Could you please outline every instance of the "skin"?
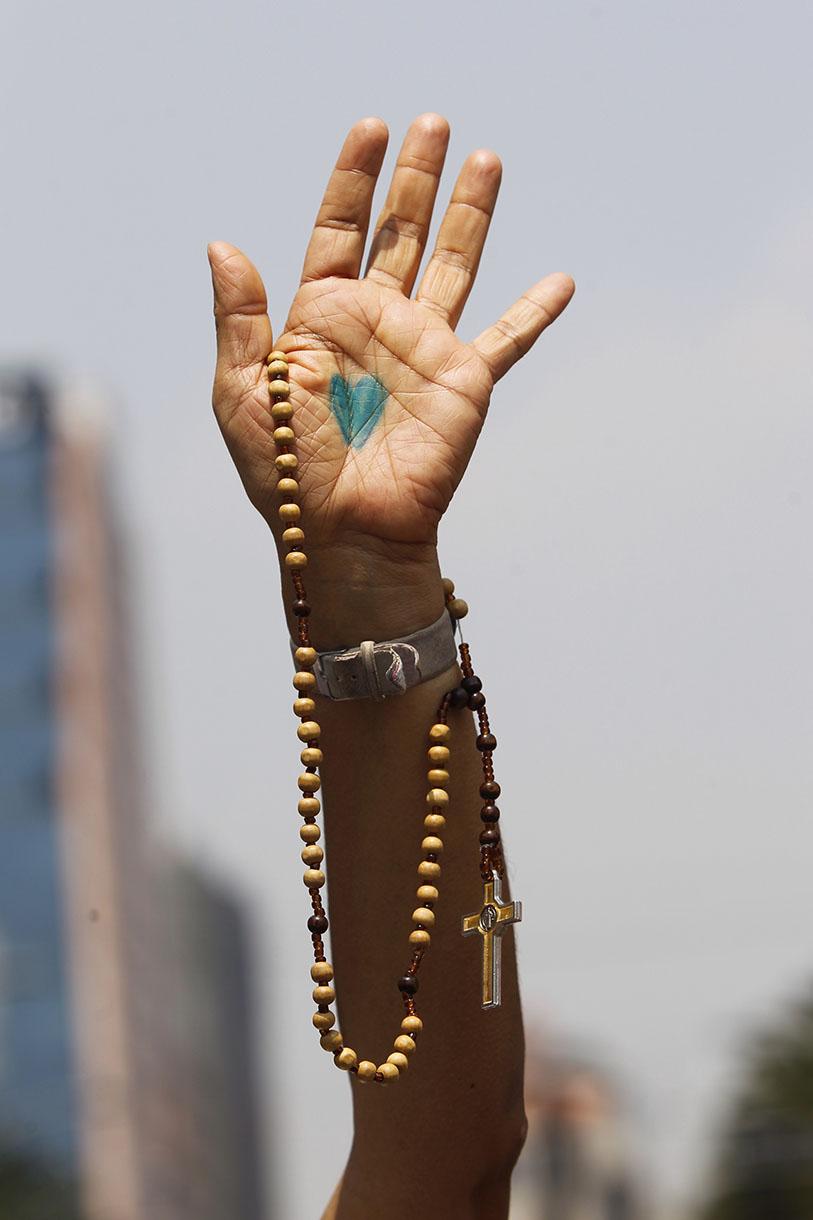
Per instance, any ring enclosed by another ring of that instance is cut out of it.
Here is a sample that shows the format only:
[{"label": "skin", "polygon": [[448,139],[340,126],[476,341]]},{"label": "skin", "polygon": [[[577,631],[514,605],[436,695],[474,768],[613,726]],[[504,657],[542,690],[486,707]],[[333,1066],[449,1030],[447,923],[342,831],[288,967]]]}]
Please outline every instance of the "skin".
[{"label": "skin", "polygon": [[[436,620],[444,606],[436,548],[437,526],[459,484],[483,424],[493,387],[565,308],[575,289],[571,278],[557,273],[540,280],[471,344],[454,333],[476,273],[500,184],[501,162],[490,150],[471,153],[460,171],[431,256],[415,289],[449,137],[447,121],[430,113],[416,118],[405,137],[362,273],[373,195],[387,144],[387,128],[379,118],[363,119],[349,131],[326,191],[304,261],[302,280],[280,335],[274,340],[261,276],[243,253],[224,241],[210,245],[218,351],[213,400],[216,416],[248,495],[279,540],[277,476],[264,361],[273,346],[288,355],[296,442],[313,643],[320,650],[397,637]],[[480,772],[471,713],[453,712],[450,799],[436,927],[421,972],[417,1006],[426,1026],[408,1072],[385,1088],[352,1080],[355,1137],[347,1168],[324,1214],[325,1220],[413,1220],[416,1212],[449,1220],[497,1220],[508,1215],[511,1170],[524,1138],[522,1028],[512,931],[503,938],[503,1007],[486,1013],[480,1008],[479,944],[460,938],[460,918],[481,906],[478,858]],[[321,769],[330,889],[331,940],[341,1033],[362,1059],[385,1060],[403,1013],[395,983],[406,965],[426,786],[425,737],[442,695],[460,678],[457,667],[386,703],[318,701],[325,760]],[[387,394],[364,436],[347,442],[347,420],[370,391],[374,377]],[[291,861],[299,839],[291,828]]]}]

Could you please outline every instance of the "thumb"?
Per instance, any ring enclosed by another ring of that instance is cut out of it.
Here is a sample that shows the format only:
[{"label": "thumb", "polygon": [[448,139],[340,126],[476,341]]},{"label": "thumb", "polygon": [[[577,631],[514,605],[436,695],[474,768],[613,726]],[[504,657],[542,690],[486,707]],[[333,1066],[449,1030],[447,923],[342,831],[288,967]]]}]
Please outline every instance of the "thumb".
[{"label": "thumb", "polygon": [[251,261],[236,247],[226,242],[218,241],[208,245],[207,253],[211,269],[214,294],[214,313],[217,338],[217,363],[215,384],[225,387],[235,380],[253,379],[252,374],[272,349],[272,331],[267,312],[267,297],[261,277]]}]

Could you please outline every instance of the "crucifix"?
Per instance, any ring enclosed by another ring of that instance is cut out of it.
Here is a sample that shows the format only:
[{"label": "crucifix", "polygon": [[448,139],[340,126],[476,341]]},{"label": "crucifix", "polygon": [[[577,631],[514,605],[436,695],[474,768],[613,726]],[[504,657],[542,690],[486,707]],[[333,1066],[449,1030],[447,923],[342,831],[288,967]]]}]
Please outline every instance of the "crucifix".
[{"label": "crucifix", "polygon": [[518,900],[503,905],[500,890],[500,880],[496,872],[492,872],[491,878],[484,883],[483,905],[480,911],[464,917],[462,931],[464,936],[480,934],[483,939],[482,952],[482,1008],[495,1008],[501,1004],[501,938],[507,928],[522,919],[522,904]]}]

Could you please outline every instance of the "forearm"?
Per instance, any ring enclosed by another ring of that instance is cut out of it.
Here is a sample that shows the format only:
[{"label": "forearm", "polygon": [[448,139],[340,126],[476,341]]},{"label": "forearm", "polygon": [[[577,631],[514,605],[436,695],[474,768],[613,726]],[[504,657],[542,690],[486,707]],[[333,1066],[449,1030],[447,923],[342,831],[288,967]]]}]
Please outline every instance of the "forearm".
[{"label": "forearm", "polygon": [[[481,900],[478,860],[480,766],[471,712],[450,711],[450,795],[435,927],[421,970],[416,1007],[425,1025],[408,1071],[386,1088],[353,1080],[354,1144],[342,1187],[328,1214],[342,1220],[381,1215],[382,1188],[387,1201],[387,1220],[413,1219],[418,1196],[426,1213],[460,1220],[507,1215],[509,1175],[525,1129],[522,1098],[523,1040],[512,935],[503,940],[503,1006],[482,1010],[479,945],[461,939],[461,916],[478,908]],[[324,758],[322,767],[332,959],[336,974],[339,1022],[345,1044],[377,1064],[386,1060],[405,1013],[396,983],[410,960],[411,911],[420,904],[415,894],[426,803],[427,733],[444,693],[458,682],[460,672],[456,667],[386,702],[317,700]],[[419,557],[372,556],[351,550],[312,558],[308,571],[312,639],[317,648],[347,646],[366,638],[391,639],[435,620],[443,608],[443,594],[434,550],[428,547]]]}]

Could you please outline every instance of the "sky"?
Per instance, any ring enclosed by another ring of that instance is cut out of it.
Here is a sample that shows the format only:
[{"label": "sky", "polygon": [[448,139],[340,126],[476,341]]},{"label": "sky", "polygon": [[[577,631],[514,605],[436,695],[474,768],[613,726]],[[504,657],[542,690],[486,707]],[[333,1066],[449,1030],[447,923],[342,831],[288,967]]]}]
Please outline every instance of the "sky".
[{"label": "sky", "polygon": [[[810,909],[813,553],[809,543],[813,449],[811,47],[813,12],[807,3],[689,2],[372,4],[168,3],[60,5],[16,0],[0,17],[0,233],[3,237],[0,360],[45,366],[59,383],[105,404],[111,471],[130,567],[152,815],[157,832],[243,892],[255,922],[264,1011],[266,1075],[280,1156],[271,1166],[288,1220],[317,1216],[342,1166],[350,1139],[348,1084],[313,1051],[301,929],[288,910],[302,896],[298,867],[271,874],[287,801],[289,664],[271,536],[245,499],[210,412],[213,341],[206,241],[223,238],[244,247],[263,272],[277,326],[284,318],[323,185],[347,126],[364,114],[381,114],[393,131],[387,167],[411,117],[432,109],[450,118],[453,139],[441,200],[468,150],[488,145],[504,157],[504,185],[476,289],[459,328],[471,338],[544,272],[569,271],[579,287],[567,314],[496,391],[480,444],[440,532],[443,566],[473,607],[467,624],[500,738],[506,830],[516,892],[526,901],[519,951],[528,1024],[608,1067],[627,1096],[644,1169],[664,1198],[689,1197],[707,1169],[706,1151],[735,1078],[744,1036],[778,1011],[813,975]],[[323,1177],[309,1170],[311,1097],[324,1108]],[[508,581],[522,590],[521,635],[502,595]]]}]

